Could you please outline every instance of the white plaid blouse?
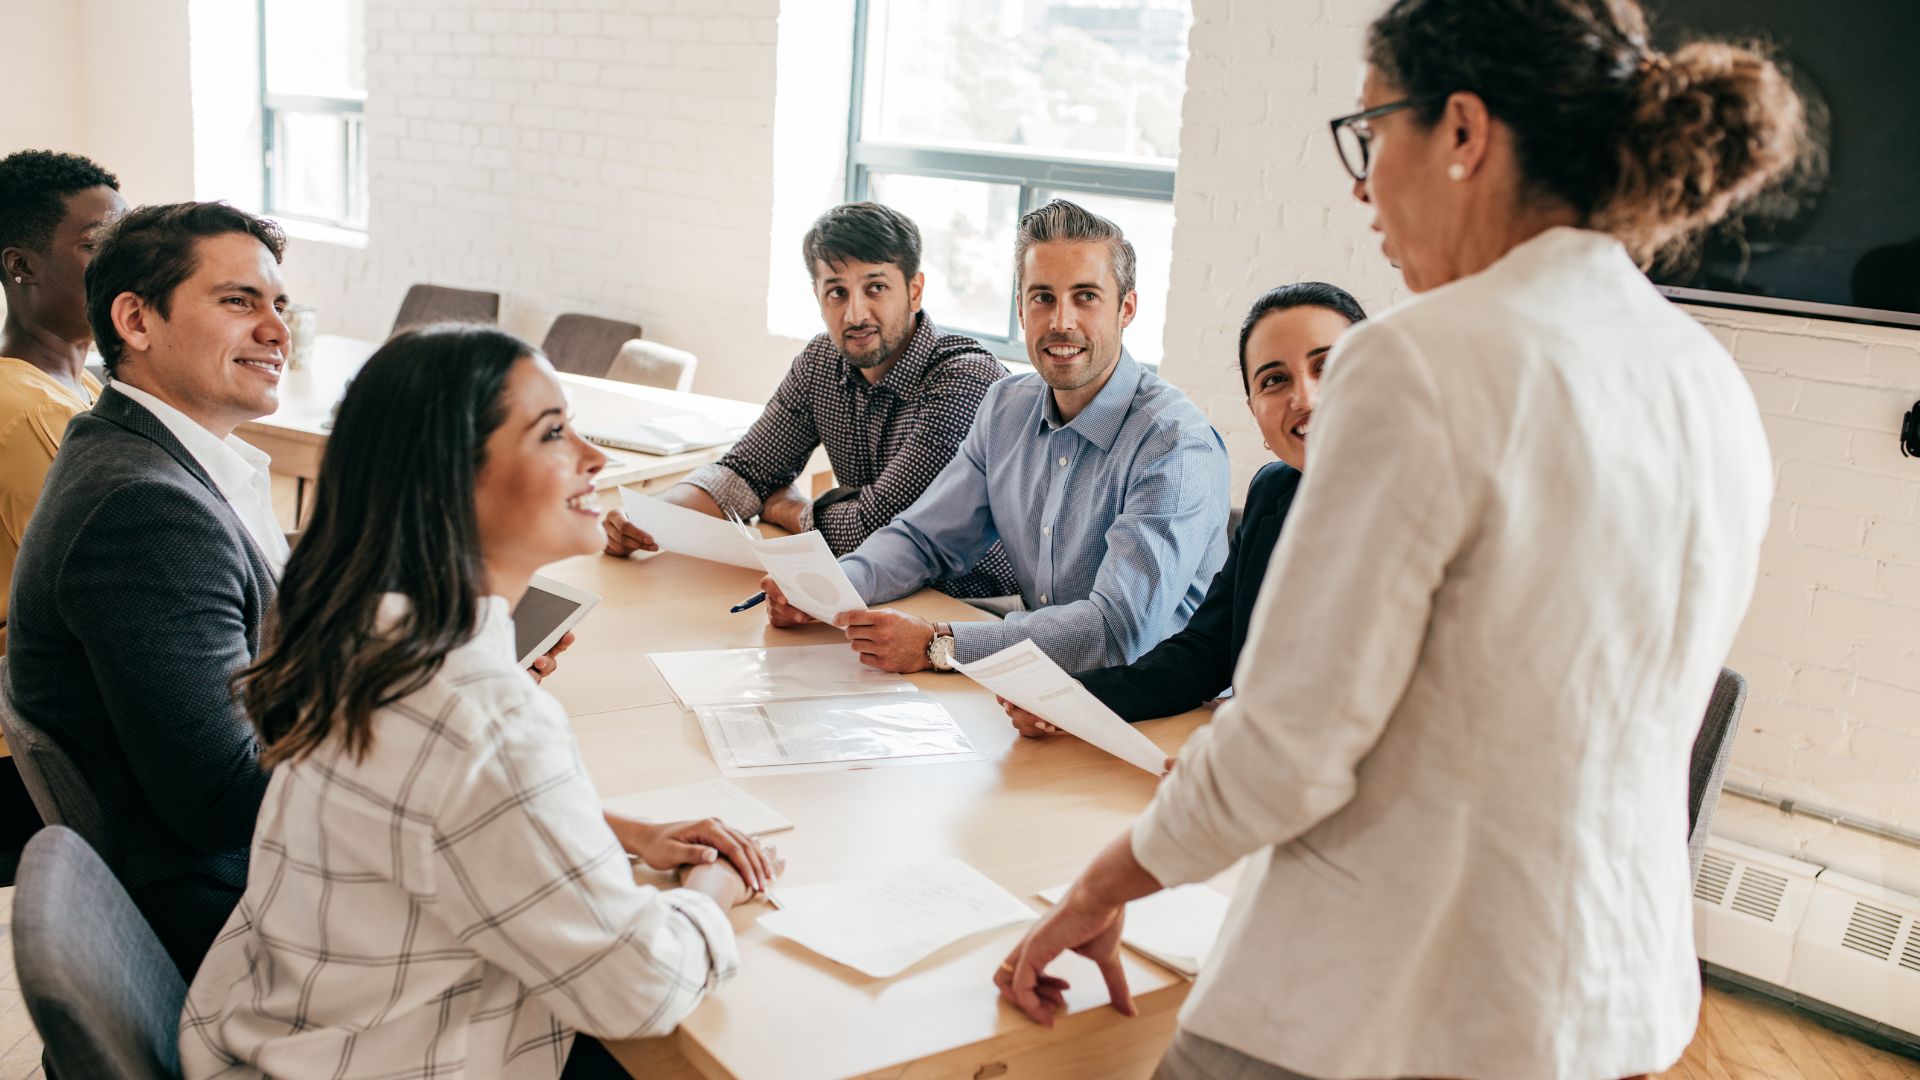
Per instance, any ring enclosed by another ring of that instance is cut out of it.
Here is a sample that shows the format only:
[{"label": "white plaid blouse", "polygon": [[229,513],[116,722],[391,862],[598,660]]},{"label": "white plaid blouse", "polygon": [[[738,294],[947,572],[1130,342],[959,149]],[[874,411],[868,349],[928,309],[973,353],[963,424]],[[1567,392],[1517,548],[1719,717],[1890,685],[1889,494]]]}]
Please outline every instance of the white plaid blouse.
[{"label": "white plaid blouse", "polygon": [[[576,1030],[608,1039],[667,1034],[709,991],[733,976],[739,963],[730,924],[718,906],[700,893],[638,886],[582,766],[567,717],[516,665],[508,605],[486,598],[479,630],[422,689],[377,713],[366,760],[356,763],[336,744],[274,772],[253,838],[248,887],[190,988],[181,1023],[181,1058],[185,1076],[553,1078],[559,1075]],[[389,595],[381,613],[390,619],[406,609],[403,597]]]}]

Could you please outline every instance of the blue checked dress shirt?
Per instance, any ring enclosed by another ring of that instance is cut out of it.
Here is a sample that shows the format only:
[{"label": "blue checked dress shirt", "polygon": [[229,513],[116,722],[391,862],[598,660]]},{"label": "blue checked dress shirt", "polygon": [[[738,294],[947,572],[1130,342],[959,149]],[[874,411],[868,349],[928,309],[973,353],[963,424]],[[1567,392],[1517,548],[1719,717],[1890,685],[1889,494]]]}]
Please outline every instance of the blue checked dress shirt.
[{"label": "blue checked dress shirt", "polygon": [[1184,626],[1226,556],[1230,466],[1223,442],[1192,401],[1123,352],[1108,383],[1072,422],[1062,423],[1048,387],[1036,373],[1000,380],[989,389],[960,451],[912,506],[839,561],[868,604],[884,603],[968,571],[998,540],[1010,557],[1025,607],[999,622],[953,623],[956,659],[974,660],[1029,638],[1068,672],[1130,662]]}]

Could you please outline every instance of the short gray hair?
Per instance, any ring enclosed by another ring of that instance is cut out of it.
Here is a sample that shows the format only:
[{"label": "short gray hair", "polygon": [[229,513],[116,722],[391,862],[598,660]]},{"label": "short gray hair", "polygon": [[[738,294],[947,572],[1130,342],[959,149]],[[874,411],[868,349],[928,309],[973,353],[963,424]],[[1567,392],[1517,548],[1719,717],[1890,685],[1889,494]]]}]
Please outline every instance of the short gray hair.
[{"label": "short gray hair", "polygon": [[1026,214],[1018,222],[1015,252],[1017,290],[1024,290],[1024,258],[1029,249],[1036,244],[1055,242],[1106,242],[1110,251],[1110,264],[1122,297],[1135,289],[1136,258],[1134,249],[1117,224],[1065,199],[1056,199]]}]

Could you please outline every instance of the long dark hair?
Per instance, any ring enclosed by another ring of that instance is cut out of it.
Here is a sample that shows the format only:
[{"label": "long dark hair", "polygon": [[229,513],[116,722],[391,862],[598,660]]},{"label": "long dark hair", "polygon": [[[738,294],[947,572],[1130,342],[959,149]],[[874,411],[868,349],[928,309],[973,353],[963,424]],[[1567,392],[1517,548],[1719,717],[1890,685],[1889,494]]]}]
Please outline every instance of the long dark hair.
[{"label": "long dark hair", "polygon": [[1519,168],[1532,189],[1568,203],[1589,225],[1612,232],[1645,262],[1670,251],[1779,182],[1819,168],[1819,145],[1810,137],[1808,110],[1784,69],[1758,47],[1696,40],[1667,55],[1651,44],[1646,17],[1636,0],[1397,0],[1368,29],[1367,61],[1418,105],[1416,115],[1429,127],[1440,118],[1450,93],[1474,92],[1514,133]]},{"label": "long dark hair", "polygon": [[[475,631],[485,577],[474,502],[476,482],[487,439],[505,418],[502,394],[514,362],[535,352],[525,341],[488,325],[443,325],[402,332],[381,347],[354,379],[342,402],[322,460],[313,512],[285,570],[257,661],[235,678],[260,735],[262,767],[301,760],[337,734],[357,760],[370,746],[372,712],[421,688]],[[377,624],[382,596],[390,591],[406,596],[411,611],[384,631]]]},{"label": "long dark hair", "polygon": [[1359,302],[1347,291],[1331,284],[1317,281],[1302,281],[1269,289],[1255,301],[1245,318],[1239,332],[1238,349],[1239,368],[1245,391],[1251,393],[1247,369],[1247,348],[1252,332],[1262,319],[1273,312],[1302,307],[1318,307],[1330,310],[1346,318],[1351,325],[1365,320],[1367,316]]}]

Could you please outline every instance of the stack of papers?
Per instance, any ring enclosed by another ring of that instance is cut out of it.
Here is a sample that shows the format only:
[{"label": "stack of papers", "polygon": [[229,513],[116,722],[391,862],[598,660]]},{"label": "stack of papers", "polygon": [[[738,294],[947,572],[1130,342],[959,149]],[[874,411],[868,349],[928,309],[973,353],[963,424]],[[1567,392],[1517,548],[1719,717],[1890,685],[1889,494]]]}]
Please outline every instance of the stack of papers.
[{"label": "stack of papers", "polygon": [[955,662],[955,667],[982,686],[1053,725],[1158,777],[1166,772],[1166,753],[1116,714],[1042,652],[1030,639],[970,663]]},{"label": "stack of papers", "polygon": [[635,526],[648,533],[662,550],[761,571],[773,577],[790,603],[822,622],[831,623],[843,613],[865,610],[867,605],[851,584],[822,536],[814,531],[767,539],[746,525],[710,516],[623,488],[623,512]]},{"label": "stack of papers", "polygon": [[651,822],[674,822],[715,818],[751,836],[760,836],[792,829],[794,824],[778,811],[724,780],[711,780],[614,798],[604,801],[604,809],[629,817]]},{"label": "stack of papers", "polygon": [[845,645],[827,645],[653,653],[650,658],[683,708],[803,698],[912,692],[915,688],[906,678],[861,664],[858,655]]},{"label": "stack of papers", "polygon": [[890,978],[942,948],[978,933],[1034,919],[1035,913],[1012,894],[960,859],[908,867],[881,878],[781,888],[783,909],[760,916],[759,925],[829,959],[876,978]]},{"label": "stack of papers", "polygon": [[[1122,935],[1123,943],[1189,979],[1196,977],[1220,934],[1229,904],[1229,898],[1207,885],[1191,884],[1168,889],[1128,903]],[[1050,904],[1057,904],[1070,886],[1062,885],[1041,891],[1038,896]]]}]

